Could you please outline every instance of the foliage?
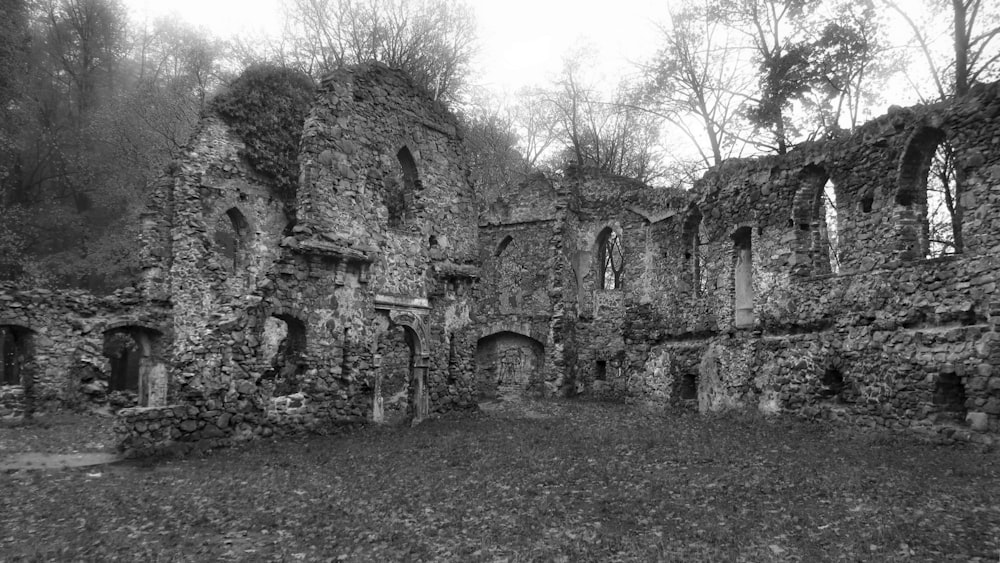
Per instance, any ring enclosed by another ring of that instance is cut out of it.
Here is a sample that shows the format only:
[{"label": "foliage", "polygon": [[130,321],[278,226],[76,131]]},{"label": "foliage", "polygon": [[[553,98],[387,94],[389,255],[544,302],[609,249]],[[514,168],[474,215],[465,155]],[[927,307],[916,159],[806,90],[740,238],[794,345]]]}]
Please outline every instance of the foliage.
[{"label": "foliage", "polygon": [[[1000,472],[993,452],[924,443],[905,435],[874,431],[863,432],[784,419],[770,421],[751,415],[702,416],[692,413],[656,413],[632,406],[561,402],[527,402],[520,408],[484,415],[430,421],[413,428],[370,427],[344,435],[267,441],[191,459],[141,462],[65,470],[11,472],[0,483],[0,537],[6,556],[15,560],[169,560],[528,561],[893,561],[994,560],[1000,544]],[[53,437],[85,425],[3,429],[0,452],[22,451],[26,444],[61,444],[66,454],[95,438],[77,432],[77,445]],[[105,436],[99,425],[91,436]]]},{"label": "foliage", "polygon": [[298,181],[298,151],[303,123],[314,95],[315,86],[309,76],[292,69],[263,65],[247,68],[228,88],[213,99],[212,106],[240,136],[246,144],[246,156],[251,165],[261,174],[275,181],[278,193],[290,201],[294,196]]},{"label": "foliage", "polygon": [[[205,95],[222,78],[218,63],[226,47],[188,26],[163,20],[150,27],[130,28],[122,5],[116,0],[47,0],[29,3],[22,16],[26,49],[10,59],[5,56],[18,34],[0,40],[0,66],[14,64],[16,80],[5,93],[0,133],[0,214],[4,219],[0,242],[4,251],[5,273],[31,285],[79,286],[100,292],[131,283],[138,272],[138,218],[147,186],[186,145]],[[17,16],[1,25],[14,26]]]}]

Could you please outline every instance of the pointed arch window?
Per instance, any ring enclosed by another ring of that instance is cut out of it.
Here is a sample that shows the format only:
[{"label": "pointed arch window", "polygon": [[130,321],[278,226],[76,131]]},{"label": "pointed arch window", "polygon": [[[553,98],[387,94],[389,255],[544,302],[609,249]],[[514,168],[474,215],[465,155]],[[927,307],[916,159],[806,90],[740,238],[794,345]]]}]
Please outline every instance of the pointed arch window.
[{"label": "pointed arch window", "polygon": [[250,246],[251,234],[249,222],[238,208],[232,207],[225,212],[225,217],[219,217],[214,234],[214,241],[219,252],[223,258],[223,263],[229,271],[234,272],[245,266],[245,257]]},{"label": "pointed arch window", "polygon": [[684,222],[682,236],[684,266],[691,288],[691,295],[696,297],[703,294],[702,282],[702,276],[700,228],[703,216],[697,206],[692,205]]},{"label": "pointed arch window", "polygon": [[415,159],[408,147],[404,146],[397,153],[396,157],[399,165],[399,177],[391,182],[387,190],[385,202],[388,214],[388,227],[393,228],[398,228],[405,225],[409,217],[415,193],[421,187]]},{"label": "pointed arch window", "polygon": [[624,255],[621,237],[610,227],[601,232],[598,238],[598,278],[599,288],[605,290],[613,290],[622,289],[624,265]]}]

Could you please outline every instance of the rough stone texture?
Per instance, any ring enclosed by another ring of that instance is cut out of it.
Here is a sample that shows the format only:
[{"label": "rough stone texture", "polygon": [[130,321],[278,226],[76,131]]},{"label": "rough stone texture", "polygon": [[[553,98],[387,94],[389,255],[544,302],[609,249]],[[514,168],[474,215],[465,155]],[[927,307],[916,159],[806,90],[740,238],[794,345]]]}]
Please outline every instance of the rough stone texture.
[{"label": "rough stone texture", "polygon": [[472,284],[479,276],[475,203],[454,117],[417,90],[403,74],[376,64],[340,70],[324,78],[303,128],[299,160],[301,173],[295,202],[279,201],[268,181],[252,172],[240,157],[243,144],[219,118],[204,118],[186,155],[156,187],[145,226],[144,291],[149,301],[163,301],[171,308],[173,333],[170,381],[172,405],[158,409],[132,409],[121,412],[119,428],[125,449],[134,453],[228,444],[275,432],[320,431],[337,424],[365,419],[401,421],[474,405]]},{"label": "rough stone texture", "polygon": [[[204,118],[187,152],[155,185],[143,223],[144,273],[140,292],[102,301],[82,294],[0,291],[0,328],[13,326],[26,344],[25,371],[43,397],[99,392],[105,376],[73,376],[81,362],[106,375],[112,362],[139,361],[141,407],[120,410],[121,447],[133,454],[215,447],[280,432],[321,431],[362,420],[402,422],[473,405],[478,398],[532,393],[546,396],[579,394],[711,411],[738,408],[938,433],[951,438],[991,443],[1000,429],[1000,263],[1000,87],[994,83],[948,103],[896,110],[840,137],[801,145],[786,155],[729,161],[705,174],[690,191],[656,188],[586,170],[570,170],[559,177],[531,176],[509,198],[483,203],[477,229],[473,193],[454,117],[420,93],[399,73],[374,64],[336,72],[323,81],[302,131],[297,201],[285,201],[240,158],[244,144],[216,117]],[[925,172],[937,142],[953,145],[966,190],[959,202],[964,212],[965,253],[927,260]],[[820,192],[832,180],[836,194],[838,247],[832,249]],[[623,266],[620,284],[602,283],[602,246]],[[17,408],[26,393],[13,385],[0,390],[0,402]],[[840,256],[840,271],[831,272],[830,253]]]}]

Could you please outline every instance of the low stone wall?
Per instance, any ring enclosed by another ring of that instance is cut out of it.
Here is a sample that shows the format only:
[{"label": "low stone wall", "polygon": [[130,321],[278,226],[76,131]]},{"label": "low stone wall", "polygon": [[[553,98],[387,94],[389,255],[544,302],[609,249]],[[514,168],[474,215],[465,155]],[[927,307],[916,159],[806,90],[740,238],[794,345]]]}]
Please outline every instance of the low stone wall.
[{"label": "low stone wall", "polygon": [[13,333],[14,338],[6,341],[6,346],[13,346],[19,385],[0,385],[0,416],[22,415],[28,402],[41,409],[84,404],[119,406],[136,403],[136,392],[128,392],[129,397],[109,392],[110,362],[106,348],[108,331],[133,326],[164,331],[166,311],[145,304],[136,289],[126,288],[107,296],[98,296],[79,290],[50,290],[42,288],[23,289],[11,284],[0,284],[0,328]]},{"label": "low stone wall", "polygon": [[162,407],[138,407],[119,410],[115,430],[119,440],[119,449],[130,457],[163,454],[185,455],[194,451],[229,446],[234,444],[272,435],[274,430],[259,412],[236,413],[231,410],[211,409],[189,405],[175,405]]},{"label": "low stone wall", "polygon": [[304,431],[327,433],[343,427],[363,424],[364,420],[358,417],[333,420],[328,417],[321,417],[309,403],[308,397],[300,393],[273,398],[263,410],[245,401],[239,401],[227,406],[211,400],[198,404],[127,408],[119,411],[114,430],[118,437],[118,448],[128,457],[140,457],[154,455],[187,455],[194,452],[233,445],[275,435],[295,434]]}]

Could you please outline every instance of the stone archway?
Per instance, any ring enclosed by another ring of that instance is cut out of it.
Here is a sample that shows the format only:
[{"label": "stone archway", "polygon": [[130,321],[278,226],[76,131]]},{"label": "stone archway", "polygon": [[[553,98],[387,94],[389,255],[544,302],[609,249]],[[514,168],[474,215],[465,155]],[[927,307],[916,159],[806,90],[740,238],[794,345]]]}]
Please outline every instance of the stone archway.
[{"label": "stone archway", "polygon": [[160,331],[143,325],[115,323],[104,331],[104,355],[108,358],[110,369],[107,391],[134,394],[134,399],[139,406],[162,406],[167,403],[168,381],[166,366],[159,358],[160,339],[162,335]]},{"label": "stone archway", "polygon": [[525,394],[532,389],[541,387],[544,367],[544,345],[539,340],[518,332],[506,330],[486,335],[478,340],[476,350],[476,376],[477,394],[481,399],[506,398],[514,398]]}]

